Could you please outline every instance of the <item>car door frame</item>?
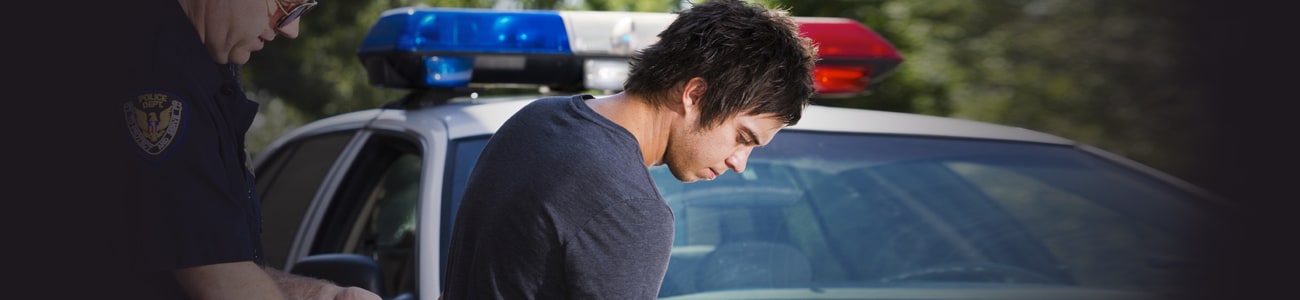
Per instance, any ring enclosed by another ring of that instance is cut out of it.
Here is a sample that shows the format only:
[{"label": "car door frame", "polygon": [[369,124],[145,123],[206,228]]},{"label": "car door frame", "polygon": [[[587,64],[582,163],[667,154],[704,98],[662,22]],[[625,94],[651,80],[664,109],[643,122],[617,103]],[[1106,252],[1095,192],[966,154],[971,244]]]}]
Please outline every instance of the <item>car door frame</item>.
[{"label": "car door frame", "polygon": [[[421,181],[419,195],[415,252],[417,265],[417,277],[420,282],[440,283],[439,259],[426,259],[424,249],[439,249],[441,203],[426,205],[430,201],[440,201],[445,178],[448,146],[447,127],[439,118],[432,118],[422,114],[412,114],[404,110],[389,109],[381,111],[363,125],[354,123],[349,126],[337,126],[319,131],[304,132],[300,135],[304,137],[352,129],[357,130],[323,180],[304,217],[287,256],[285,270],[289,270],[293,264],[309,256],[327,211],[338,193],[340,185],[366,145],[376,134],[397,135],[414,141],[424,156],[425,162],[421,168]],[[440,284],[427,285],[422,283],[417,289],[420,299],[436,299],[440,294]],[[431,221],[428,216],[433,216]]]}]

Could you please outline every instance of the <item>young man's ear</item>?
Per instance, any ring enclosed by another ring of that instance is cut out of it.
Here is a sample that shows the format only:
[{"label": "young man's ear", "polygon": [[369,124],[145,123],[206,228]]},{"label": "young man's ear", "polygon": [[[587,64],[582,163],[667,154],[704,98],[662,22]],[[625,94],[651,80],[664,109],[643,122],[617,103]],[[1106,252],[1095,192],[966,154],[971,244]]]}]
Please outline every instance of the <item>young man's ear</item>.
[{"label": "young man's ear", "polygon": [[684,84],[682,89],[681,89],[680,102],[674,104],[674,109],[679,111],[684,114],[689,111],[694,112],[698,107],[698,102],[707,88],[707,83],[701,77],[693,77]]}]

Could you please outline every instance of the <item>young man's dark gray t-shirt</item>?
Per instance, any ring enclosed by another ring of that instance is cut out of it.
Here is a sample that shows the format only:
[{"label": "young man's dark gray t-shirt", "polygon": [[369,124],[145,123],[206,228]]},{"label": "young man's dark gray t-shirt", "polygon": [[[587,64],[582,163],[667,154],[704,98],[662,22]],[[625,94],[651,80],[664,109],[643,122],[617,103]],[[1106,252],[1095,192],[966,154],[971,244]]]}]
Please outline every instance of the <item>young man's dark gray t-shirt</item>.
[{"label": "young man's dark gray t-shirt", "polygon": [[673,235],[673,215],[657,190],[643,160],[638,142],[630,132],[595,112],[584,102],[591,97],[585,96],[543,98],[531,103],[514,115],[489,141],[470,177],[456,220],[448,260],[443,299],[656,299],[668,263]]}]

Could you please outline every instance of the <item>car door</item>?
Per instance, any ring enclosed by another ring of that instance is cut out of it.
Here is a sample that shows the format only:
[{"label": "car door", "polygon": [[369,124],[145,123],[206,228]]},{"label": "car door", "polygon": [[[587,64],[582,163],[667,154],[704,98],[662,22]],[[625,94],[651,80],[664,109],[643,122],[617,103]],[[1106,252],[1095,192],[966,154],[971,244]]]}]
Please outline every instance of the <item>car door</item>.
[{"label": "car door", "polygon": [[365,138],[361,147],[338,183],[331,198],[324,201],[320,209],[323,214],[313,227],[312,239],[302,242],[299,247],[308,251],[307,255],[338,253],[358,254],[372,259],[378,264],[382,274],[379,295],[389,297],[414,292],[417,275],[416,233],[421,190],[424,180],[423,172],[426,156],[418,137],[399,132],[373,131]]},{"label": "car door", "polygon": [[414,292],[415,280],[415,229],[425,152],[419,135],[404,130],[361,129],[358,123],[353,128],[307,133],[281,146],[270,148],[258,165],[257,187],[262,199],[264,217],[263,240],[268,265],[289,271],[297,261],[315,254],[348,253],[369,257],[379,264],[382,274],[380,295],[388,297]]}]

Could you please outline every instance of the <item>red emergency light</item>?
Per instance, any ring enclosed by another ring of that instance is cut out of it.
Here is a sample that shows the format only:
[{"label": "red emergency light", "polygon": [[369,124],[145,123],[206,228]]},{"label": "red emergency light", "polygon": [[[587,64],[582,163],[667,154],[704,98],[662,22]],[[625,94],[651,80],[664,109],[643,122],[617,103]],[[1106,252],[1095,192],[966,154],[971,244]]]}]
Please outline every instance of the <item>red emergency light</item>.
[{"label": "red emergency light", "polygon": [[882,78],[890,74],[903,60],[896,49],[891,44],[869,28],[853,20],[842,18],[808,17],[796,17],[801,33],[818,44],[818,54],[820,59],[813,72],[815,88],[821,96],[849,95],[859,94],[866,91],[870,83],[878,82]]}]

